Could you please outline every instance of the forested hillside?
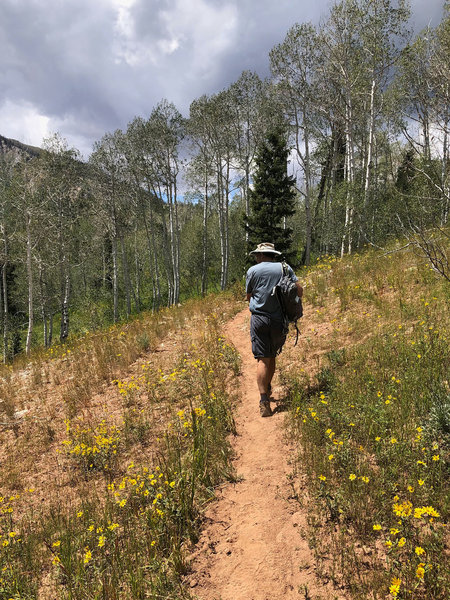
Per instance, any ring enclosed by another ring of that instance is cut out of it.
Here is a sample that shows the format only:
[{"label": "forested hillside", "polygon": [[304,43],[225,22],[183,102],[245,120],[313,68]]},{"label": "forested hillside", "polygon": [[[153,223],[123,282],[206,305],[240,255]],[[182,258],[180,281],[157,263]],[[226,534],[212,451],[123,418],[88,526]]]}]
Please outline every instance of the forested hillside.
[{"label": "forested hillside", "polygon": [[448,3],[441,24],[414,37],[407,29],[410,9],[404,0],[345,0],[334,3],[320,25],[293,24],[282,42],[270,51],[271,77],[265,80],[248,70],[222,92],[194,100],[186,117],[171,103],[163,99],[148,115],[136,116],[125,129],[106,133],[95,145],[87,164],[81,161],[78,152],[57,135],[45,141],[43,152],[0,138],[0,238],[2,354],[5,361],[39,343],[49,347],[56,339],[64,343],[71,334],[79,334],[147,310],[177,304],[190,296],[228,287],[244,273],[246,235],[243,223],[250,212],[249,193],[253,184],[256,152],[272,129],[282,124],[290,150],[289,171],[296,179],[295,213],[284,222],[293,232],[293,252],[298,267],[325,253],[343,256],[368,245],[383,247],[391,237],[401,235],[424,250],[437,270],[448,268],[440,263],[441,246],[426,233],[430,226],[445,227],[449,213],[450,22]]}]

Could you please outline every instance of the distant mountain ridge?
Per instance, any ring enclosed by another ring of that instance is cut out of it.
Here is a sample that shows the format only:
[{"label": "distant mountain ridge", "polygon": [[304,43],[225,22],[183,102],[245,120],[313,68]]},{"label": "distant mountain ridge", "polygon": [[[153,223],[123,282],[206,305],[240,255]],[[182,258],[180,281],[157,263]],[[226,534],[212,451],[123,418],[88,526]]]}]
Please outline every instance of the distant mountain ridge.
[{"label": "distant mountain ridge", "polygon": [[13,152],[19,154],[25,154],[34,157],[41,155],[43,151],[41,148],[29,145],[13,139],[7,138],[1,135],[0,136],[0,154],[5,154],[9,152]]}]

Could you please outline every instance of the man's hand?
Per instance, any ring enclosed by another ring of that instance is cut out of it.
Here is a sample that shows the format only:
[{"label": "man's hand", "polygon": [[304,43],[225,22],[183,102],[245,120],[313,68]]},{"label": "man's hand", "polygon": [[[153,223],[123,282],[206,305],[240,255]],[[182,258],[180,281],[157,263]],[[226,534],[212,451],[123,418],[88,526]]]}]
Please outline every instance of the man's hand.
[{"label": "man's hand", "polygon": [[303,294],[303,288],[297,280],[296,284],[297,290],[297,294],[299,298],[302,298]]}]

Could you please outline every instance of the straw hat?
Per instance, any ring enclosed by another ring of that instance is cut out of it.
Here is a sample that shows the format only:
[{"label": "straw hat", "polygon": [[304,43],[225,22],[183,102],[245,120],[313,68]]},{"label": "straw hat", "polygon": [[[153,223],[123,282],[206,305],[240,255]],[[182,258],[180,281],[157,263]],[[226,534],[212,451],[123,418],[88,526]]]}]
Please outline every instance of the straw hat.
[{"label": "straw hat", "polygon": [[256,249],[250,252],[249,254],[255,254],[259,253],[266,254],[270,254],[281,255],[281,253],[282,252],[276,251],[273,243],[262,243],[257,245]]}]

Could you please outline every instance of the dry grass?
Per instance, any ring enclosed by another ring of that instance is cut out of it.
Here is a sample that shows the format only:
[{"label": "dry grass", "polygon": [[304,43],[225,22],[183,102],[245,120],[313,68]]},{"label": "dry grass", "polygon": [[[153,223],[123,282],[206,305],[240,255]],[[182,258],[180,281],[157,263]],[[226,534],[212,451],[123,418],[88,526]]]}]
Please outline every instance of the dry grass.
[{"label": "dry grass", "polygon": [[[97,569],[110,554],[102,556],[98,549],[98,538],[87,538],[85,528],[90,521],[104,521],[109,542],[117,544],[116,559],[126,565],[133,553],[146,561],[150,550],[156,565],[172,556],[172,566],[151,577],[155,590],[167,586],[168,595],[178,588],[176,573],[182,568],[181,547],[184,535],[195,532],[196,504],[201,501],[202,489],[227,473],[220,460],[206,461],[188,499],[182,495],[183,485],[174,471],[173,461],[183,462],[183,478],[188,477],[189,466],[183,457],[190,452],[190,444],[207,438],[211,459],[215,456],[215,446],[226,456],[226,433],[232,426],[231,414],[216,415],[232,391],[231,381],[237,370],[237,358],[220,337],[220,323],[234,313],[237,307],[229,297],[212,297],[141,319],[130,324],[86,337],[70,347],[54,349],[25,366],[2,370],[2,381],[6,401],[2,405],[1,448],[0,543],[7,542],[0,557],[7,576],[0,576],[0,597],[41,598],[88,598],[111,585],[92,575],[92,564]],[[158,543],[146,549],[127,531],[122,518],[135,521],[136,536],[141,527],[145,504],[135,513],[139,498],[124,512],[107,485],[140,477],[147,482],[149,491],[156,489],[145,474],[145,470],[156,468],[173,482],[174,488],[160,489],[168,504],[167,519],[163,518],[155,525]],[[144,574],[138,582],[128,572],[129,581],[107,598],[136,598],[149,583]],[[176,538],[166,539],[165,528],[173,527],[177,504],[185,506],[184,528],[177,530]],[[118,521],[117,511],[122,511],[120,528],[109,529],[108,521]],[[96,560],[86,560],[87,546]],[[117,567],[107,576],[113,581]],[[193,411],[195,428],[188,416]],[[210,420],[202,422],[207,410]],[[182,423],[178,414],[186,415]],[[201,459],[197,454],[192,464]],[[24,559],[29,566],[23,569]],[[130,543],[124,541],[125,532]]]},{"label": "dry grass", "polygon": [[289,343],[282,355],[282,377],[292,401],[291,432],[298,445],[300,461],[299,472],[307,472],[310,518],[310,544],[324,564],[324,576],[346,586],[356,599],[383,598],[445,599],[448,586],[448,538],[445,527],[448,510],[448,470],[450,445],[449,330],[449,285],[434,273],[426,262],[409,251],[383,255],[372,252],[342,260],[327,256],[305,275],[306,311],[299,348]]}]

